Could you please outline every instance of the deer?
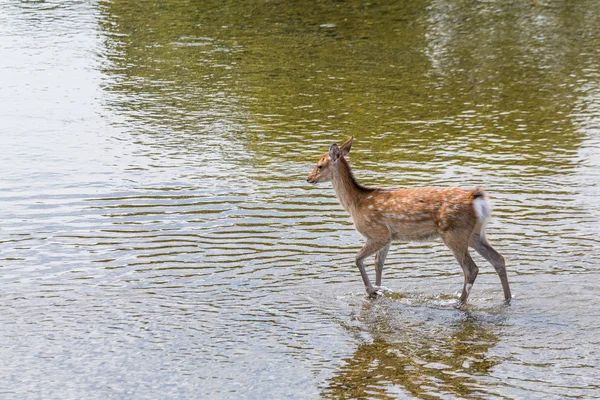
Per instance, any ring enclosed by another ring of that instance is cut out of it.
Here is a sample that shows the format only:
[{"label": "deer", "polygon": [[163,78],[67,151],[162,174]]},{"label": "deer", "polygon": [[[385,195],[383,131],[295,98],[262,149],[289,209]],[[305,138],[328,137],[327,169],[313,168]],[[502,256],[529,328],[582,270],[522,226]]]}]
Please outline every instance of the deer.
[{"label": "deer", "polygon": [[[445,187],[388,188],[364,186],[357,181],[346,158],[350,152],[354,138],[352,137],[340,146],[332,144],[327,152],[320,157],[316,165],[307,178],[307,182],[313,184],[330,181],[340,204],[351,216],[356,230],[365,238],[366,242],[356,255],[355,261],[369,297],[374,298],[383,295],[382,284],[383,267],[392,242],[428,241],[440,238],[453,254],[463,271],[464,283],[458,304],[464,304],[467,300],[479,271],[469,252],[469,248],[473,248],[494,267],[500,279],[506,303],[512,298],[507,276],[504,257],[491,246],[486,237],[486,227],[491,217],[491,209],[486,192],[480,187],[471,190],[453,186]],[[372,284],[365,269],[364,260],[375,253],[375,285]]]}]

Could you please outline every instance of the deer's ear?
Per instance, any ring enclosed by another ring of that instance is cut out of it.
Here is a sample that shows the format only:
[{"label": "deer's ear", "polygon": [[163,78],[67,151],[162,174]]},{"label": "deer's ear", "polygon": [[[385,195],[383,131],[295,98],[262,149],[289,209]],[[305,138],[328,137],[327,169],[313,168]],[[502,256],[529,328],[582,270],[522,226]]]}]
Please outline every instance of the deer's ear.
[{"label": "deer's ear", "polygon": [[338,160],[339,159],[341,154],[340,149],[337,144],[332,144],[329,150],[329,154],[330,160],[334,162]]},{"label": "deer's ear", "polygon": [[340,150],[342,155],[346,157],[349,153],[351,149],[353,140],[353,137],[352,137],[349,139],[340,146]]}]

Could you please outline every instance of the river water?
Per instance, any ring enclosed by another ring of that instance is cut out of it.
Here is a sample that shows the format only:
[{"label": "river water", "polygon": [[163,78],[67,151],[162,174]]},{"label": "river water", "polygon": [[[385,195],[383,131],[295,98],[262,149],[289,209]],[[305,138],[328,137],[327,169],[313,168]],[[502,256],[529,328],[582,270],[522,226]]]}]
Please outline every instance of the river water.
[{"label": "river water", "polygon": [[[600,398],[600,2],[592,1],[459,2],[438,0],[393,2],[325,1],[32,1],[0,0],[0,397],[8,399],[307,398],[527,398],[531,399]],[[514,300],[505,306],[499,281],[492,267],[476,256],[481,271],[466,308],[454,308],[462,286],[462,271],[441,242],[393,245],[384,272],[385,297],[369,301],[353,260],[363,241],[328,185],[307,185],[305,177],[329,144],[356,137],[350,160],[358,179],[365,184],[395,186],[484,186],[494,200],[494,219],[487,232],[493,244],[505,257]]]}]

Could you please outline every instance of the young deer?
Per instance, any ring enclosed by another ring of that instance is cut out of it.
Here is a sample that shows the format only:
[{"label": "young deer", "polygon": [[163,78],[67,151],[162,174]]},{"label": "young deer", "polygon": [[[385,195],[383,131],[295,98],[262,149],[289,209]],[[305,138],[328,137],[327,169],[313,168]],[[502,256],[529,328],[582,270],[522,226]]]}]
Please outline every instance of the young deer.
[{"label": "young deer", "polygon": [[[349,154],[352,145],[353,137],[341,145],[333,144],[327,153],[321,156],[316,166],[306,179],[310,184],[331,181],[339,202],[352,216],[355,228],[368,240],[356,256],[356,261],[368,294],[372,297],[381,294],[380,290],[383,266],[391,243],[395,241],[426,241],[440,237],[453,253],[464,272],[464,283],[460,302],[465,302],[478,274],[478,268],[469,254],[469,247],[473,248],[492,264],[500,278],[506,301],[512,298],[506,274],[504,258],[486,240],[485,229],[490,217],[490,210],[484,190],[478,187],[473,190],[468,190],[457,187],[429,188],[389,189],[363,186],[357,182],[345,157]],[[366,272],[363,260],[375,253],[376,286],[372,285]]]}]

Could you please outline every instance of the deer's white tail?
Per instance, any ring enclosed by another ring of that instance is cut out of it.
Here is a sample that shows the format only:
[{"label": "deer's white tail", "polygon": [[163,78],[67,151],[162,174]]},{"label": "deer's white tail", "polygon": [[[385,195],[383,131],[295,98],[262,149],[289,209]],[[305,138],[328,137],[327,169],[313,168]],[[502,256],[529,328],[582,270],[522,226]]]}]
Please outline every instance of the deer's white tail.
[{"label": "deer's white tail", "polygon": [[485,230],[488,223],[491,218],[491,207],[487,198],[484,192],[478,188],[474,194],[473,205],[475,213],[478,219],[478,223],[481,227],[479,233],[482,238],[485,238]]}]

